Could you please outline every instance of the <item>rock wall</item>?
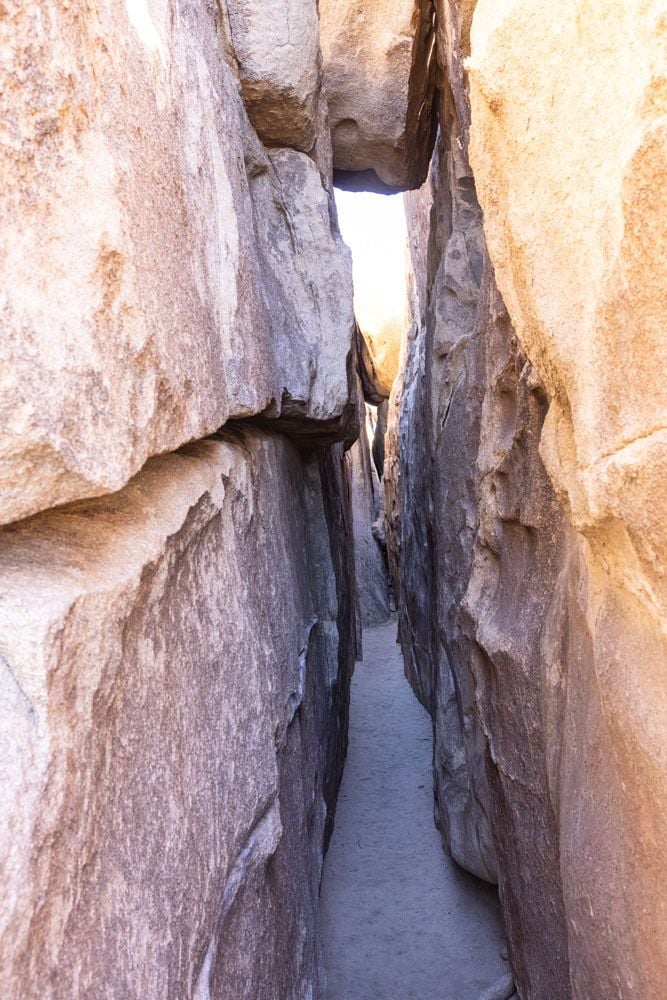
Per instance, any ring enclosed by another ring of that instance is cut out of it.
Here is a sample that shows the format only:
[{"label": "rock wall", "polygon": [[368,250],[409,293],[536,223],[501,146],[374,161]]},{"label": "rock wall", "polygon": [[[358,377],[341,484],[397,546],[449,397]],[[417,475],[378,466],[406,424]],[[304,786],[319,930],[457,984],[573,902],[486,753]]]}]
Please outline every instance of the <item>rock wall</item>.
[{"label": "rock wall", "polygon": [[326,510],[320,462],[336,462],[331,451],[304,457],[282,437],[257,431],[232,430],[153,461],[123,490],[107,498],[80,502],[5,528],[0,535],[0,645],[3,670],[3,811],[9,836],[2,837],[2,983],[4,996],[286,997],[318,990],[317,903],[325,824],[331,813],[344,738],[351,656],[336,584],[336,549],[340,544]]},{"label": "rock wall", "polygon": [[384,520],[382,513],[383,500],[381,483],[372,460],[370,439],[372,432],[371,416],[364,414],[364,425],[358,439],[347,454],[351,489],[353,524],[355,570],[361,623],[363,627],[378,625],[388,620],[391,614],[388,571],[384,543],[376,537],[376,522]]},{"label": "rock wall", "polygon": [[332,192],[332,160],[314,4],[147,2],[27,5],[9,1],[0,14],[2,161],[0,412],[0,800],[4,820],[0,834],[0,994],[8,999],[88,997],[279,1000],[322,996],[317,919],[319,879],[345,753],[349,681],[358,645],[350,474],[344,451],[359,431],[350,259],[339,235]]},{"label": "rock wall", "polygon": [[385,466],[390,563],[400,594],[400,631],[409,679],[434,718],[436,815],[447,846],[462,866],[499,884],[514,975],[522,1000],[662,997],[667,972],[665,890],[667,685],[665,681],[664,591],[665,533],[660,511],[665,488],[664,387],[660,376],[664,339],[664,16],[661,4],[572,2],[555,8],[538,0],[466,3],[443,0],[436,5],[441,132],[427,189],[407,199],[415,275],[413,325],[404,345],[403,372],[392,394]]},{"label": "rock wall", "polygon": [[[306,30],[279,66],[284,75],[304,74],[291,101],[281,102],[283,133],[272,116],[272,149],[262,146],[242,103],[253,78],[253,93],[277,95],[274,63],[264,59],[278,39],[262,37],[268,11],[258,26],[241,0],[219,5],[193,4],[189,0],[116,3],[106,0],[85,11],[50,0],[33,7],[9,0],[0,19],[2,144],[0,264],[2,277],[0,524],[52,506],[121,488],[149,457],[212,433],[228,419],[260,414],[315,425],[320,438],[328,423],[334,440],[355,413],[350,405],[352,312],[349,261],[337,231],[330,192],[331,154],[322,95],[319,48]],[[298,144],[291,132],[299,101],[311,126]],[[262,127],[264,100],[249,101],[251,117]],[[238,42],[241,78],[232,41]],[[275,32],[285,22],[276,15]]]}]

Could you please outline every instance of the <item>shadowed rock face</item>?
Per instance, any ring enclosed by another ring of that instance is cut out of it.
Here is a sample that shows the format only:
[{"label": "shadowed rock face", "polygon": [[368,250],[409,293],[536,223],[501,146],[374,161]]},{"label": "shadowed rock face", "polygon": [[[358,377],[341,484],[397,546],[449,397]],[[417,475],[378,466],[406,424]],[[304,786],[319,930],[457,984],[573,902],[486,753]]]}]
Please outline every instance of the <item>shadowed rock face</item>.
[{"label": "shadowed rock face", "polygon": [[354,533],[354,555],[361,624],[365,627],[378,625],[387,621],[390,616],[389,585],[384,546],[374,533],[376,523],[379,519],[382,528],[384,519],[382,508],[382,487],[372,460],[369,436],[369,419],[364,412],[365,417],[360,436],[348,453],[349,473],[350,477]]},{"label": "shadowed rock face", "polygon": [[[664,529],[656,516],[666,477],[661,428],[665,410],[659,363],[664,342],[664,275],[661,271],[664,218],[659,75],[661,31],[657,5],[621,4],[610,36],[602,27],[613,12],[604,4],[581,4],[556,11],[539,2],[478,4],[472,24],[471,87],[472,111],[471,169],[467,153],[471,116],[465,70],[472,5],[438,4],[438,53],[442,76],[441,139],[429,190],[409,200],[416,291],[413,328],[405,343],[404,370],[391,400],[386,463],[390,566],[400,588],[400,631],[409,677],[434,718],[436,794],[439,820],[448,846],[462,865],[490,879],[496,866],[516,982],[523,1000],[661,997],[667,972],[665,890],[666,795],[663,599]],[[483,230],[475,190],[485,211]]]},{"label": "shadowed rock face", "polygon": [[[341,549],[347,536],[334,516],[341,507],[342,457],[335,448],[303,459],[286,439],[256,431],[234,431],[153,461],[119,494],[46,513],[0,532],[0,647],[3,667],[2,808],[7,823],[0,847],[2,885],[2,994],[8,998],[31,996],[285,997],[319,990],[317,899],[325,826],[330,824],[346,736],[347,688],[354,658],[351,593]],[[92,928],[103,930],[90,948]]]},{"label": "shadowed rock face", "polygon": [[351,189],[385,192],[417,188],[425,179],[435,133],[433,110],[434,61],[433,56],[433,12],[430,0],[400,0],[390,3],[369,3],[364,0],[319,0],[321,39],[337,185]]},{"label": "shadowed rock face", "polygon": [[[47,0],[37,8],[9,1],[1,18],[2,76],[2,230],[0,237],[2,284],[0,522],[8,522],[60,503],[119,489],[151,457],[212,433],[229,419],[261,413],[279,420],[285,398],[290,401],[289,419],[305,426],[327,422],[333,438],[348,435],[349,363],[354,333],[349,256],[338,236],[330,196],[330,146],[320,93],[314,5],[302,13],[309,26],[279,63],[286,76],[303,71],[293,99],[312,120],[307,142],[289,135],[297,117],[292,103],[281,104],[284,126],[271,143],[313,149],[314,160],[294,149],[264,149],[242,105],[249,73],[262,66],[264,92],[272,90],[275,61],[264,62],[278,38],[264,36],[268,11],[230,4],[231,33],[223,5],[152,3],[99,3],[93,12]],[[242,77],[239,82],[232,42],[238,43]],[[284,31],[284,18],[275,15],[275,32]],[[261,114],[249,100],[250,114],[258,122]]]}]

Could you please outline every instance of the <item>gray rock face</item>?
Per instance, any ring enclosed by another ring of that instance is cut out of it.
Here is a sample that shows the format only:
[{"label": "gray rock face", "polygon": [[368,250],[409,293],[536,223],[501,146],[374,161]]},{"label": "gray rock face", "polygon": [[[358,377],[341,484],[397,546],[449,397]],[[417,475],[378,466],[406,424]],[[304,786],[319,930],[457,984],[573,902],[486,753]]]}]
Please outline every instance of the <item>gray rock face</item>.
[{"label": "gray rock face", "polygon": [[348,453],[354,532],[354,549],[355,567],[361,622],[364,627],[376,625],[386,622],[390,615],[389,583],[386,561],[380,541],[375,537],[373,528],[380,515],[381,495],[381,485],[372,461],[367,422],[365,419],[360,436]]},{"label": "gray rock face", "polygon": [[[537,3],[480,3],[473,25],[479,41],[473,51],[476,148],[473,164],[484,206],[484,235],[468,157],[469,103],[464,70],[473,2],[438,4],[438,54],[443,70],[440,145],[429,191],[408,199],[417,298],[403,376],[391,399],[385,465],[390,563],[400,594],[400,630],[410,680],[434,719],[436,808],[446,843],[461,865],[490,879],[497,873],[517,991],[522,1000],[612,998],[659,1000],[665,988],[665,922],[665,731],[664,636],[656,614],[663,585],[657,577],[665,526],[654,521],[658,480],[664,483],[664,450],[652,415],[663,388],[658,386],[644,409],[635,390],[645,356],[654,359],[655,315],[666,301],[647,292],[659,278],[649,262],[659,210],[652,210],[645,238],[629,221],[640,204],[661,205],[660,157],[653,142],[655,24],[625,7],[623,37],[606,35],[584,82],[576,79],[583,36],[598,44],[603,5],[591,5],[582,16],[550,14]],[[618,93],[612,114],[606,101],[594,128],[581,137],[571,133],[572,108],[614,87],[631,46],[647,54],[634,84],[642,99]],[[586,202],[605,235],[592,243],[587,227],[561,208],[581,205],[581,191],[571,187],[575,175],[595,193]],[[635,353],[626,386],[600,396],[600,386],[617,384],[628,343]],[[618,428],[636,426],[646,419],[646,434],[619,445]],[[484,236],[511,311],[500,296]],[[568,172],[553,165],[553,149],[568,163]],[[574,266],[576,259],[590,260],[600,271]],[[583,168],[582,150],[596,154]],[[553,81],[568,80],[567,94]]]},{"label": "gray rock face", "polygon": [[[327,425],[330,438],[346,437],[354,327],[349,256],[338,235],[330,197],[330,145],[319,97],[318,54],[312,30],[299,35],[282,66],[288,76],[297,64],[305,70],[298,99],[317,106],[317,163],[300,151],[264,148],[252,127],[243,104],[230,28],[224,5],[158,2],[119,4],[105,0],[92,12],[48,0],[36,7],[10,0],[0,24],[2,118],[6,126],[0,152],[2,175],[0,253],[2,336],[0,347],[0,524],[58,504],[117,490],[151,457],[212,433],[228,420],[262,413],[300,427]],[[262,34],[268,10],[256,7],[243,41],[241,65],[261,63],[276,39]],[[294,113],[285,105],[285,123],[294,124]],[[230,5],[235,25],[241,4]],[[264,67],[270,82],[276,60]],[[285,20],[275,19],[275,32],[283,31]]]},{"label": "gray rock face", "polygon": [[276,998],[318,995],[317,897],[326,824],[330,824],[346,736],[347,688],[355,654],[350,642],[353,584],[345,560],[344,467],[337,447],[304,459],[283,437],[240,429],[153,461],[119,493],[40,515],[0,532],[0,662],[2,666],[2,810],[5,821],[0,839],[0,877],[3,886],[0,980],[3,998],[52,997]]},{"label": "gray rock face", "polygon": [[[415,691],[434,718],[434,760],[438,821],[448,847],[457,862],[480,877],[494,882],[498,874],[489,820],[490,806],[484,763],[489,749],[476,708],[470,637],[462,604],[471,572],[477,526],[477,487],[476,458],[479,442],[485,355],[484,316],[480,316],[480,289],[484,257],[482,222],[475,196],[474,182],[455,134],[450,143],[444,138],[432,169],[433,226],[426,269],[433,277],[431,305],[415,291],[415,334],[409,339],[400,416],[401,494],[401,551],[405,553],[399,572],[402,590],[400,635],[406,646],[406,669]],[[424,267],[423,250],[431,219],[430,205],[419,197],[407,199],[408,219],[417,244],[413,265],[416,271]]]}]

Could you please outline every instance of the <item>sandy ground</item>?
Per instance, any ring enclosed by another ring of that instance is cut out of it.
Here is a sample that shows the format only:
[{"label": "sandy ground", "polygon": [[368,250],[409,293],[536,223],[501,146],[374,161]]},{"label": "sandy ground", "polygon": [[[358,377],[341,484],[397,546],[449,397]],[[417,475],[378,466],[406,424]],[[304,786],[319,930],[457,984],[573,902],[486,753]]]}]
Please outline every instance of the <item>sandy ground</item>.
[{"label": "sandy ground", "polygon": [[509,972],[501,956],[504,940],[496,892],[460,870],[444,853],[433,821],[430,720],[404,679],[401,652],[395,641],[396,627],[394,622],[364,632],[364,662],[357,665],[352,687],[350,746],[337,809],[335,829],[325,865],[321,896],[322,931],[330,1000],[474,1000]]}]

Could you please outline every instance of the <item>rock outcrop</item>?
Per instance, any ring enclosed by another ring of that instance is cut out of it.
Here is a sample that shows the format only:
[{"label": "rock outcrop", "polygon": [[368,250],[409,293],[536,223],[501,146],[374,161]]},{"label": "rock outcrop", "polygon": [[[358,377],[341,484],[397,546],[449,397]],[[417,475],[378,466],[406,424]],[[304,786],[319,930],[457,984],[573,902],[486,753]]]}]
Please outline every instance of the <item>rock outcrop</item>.
[{"label": "rock outcrop", "polygon": [[358,645],[350,475],[344,451],[359,431],[350,259],[338,231],[332,188],[332,158],[321,79],[316,4],[173,3],[21,4],[9,0],[0,11],[2,158],[0,429],[0,862],[0,994],[8,1000],[132,997],[199,1000],[322,996],[317,905],[323,850],[331,831],[346,743],[349,682]]},{"label": "rock outcrop", "polygon": [[[313,10],[306,4],[301,17],[310,25],[279,60],[264,61],[278,39],[265,37],[267,11],[230,3],[231,31],[225,6],[157,3],[98,4],[93,12],[47,0],[37,7],[9,1],[0,20],[2,137],[2,230],[0,241],[2,284],[0,524],[55,505],[121,488],[149,457],[212,433],[228,420],[261,413],[342,436],[355,408],[349,408],[353,325],[348,255],[338,236],[328,184],[326,122],[322,116]],[[314,144],[314,124],[302,143],[290,131],[299,118],[295,104],[309,121],[319,107],[317,162],[297,150]],[[296,148],[265,149],[249,122],[241,97],[248,97],[250,113],[261,128],[273,126],[273,139]],[[278,68],[288,82],[301,70],[291,102],[278,97]],[[254,77],[261,78],[258,102],[247,94]],[[274,32],[284,31],[285,17],[274,16]],[[264,97],[272,92],[278,103],[266,109]],[[239,81],[232,41],[239,43]]]},{"label": "rock outcrop", "polygon": [[[523,1000],[612,998],[658,1000],[664,991],[667,866],[661,845],[667,840],[667,702],[664,597],[665,531],[659,512],[666,479],[664,386],[659,378],[665,342],[664,203],[664,14],[657,4],[569,4],[557,10],[537,1],[486,3],[474,4],[441,1],[437,21],[441,135],[428,188],[407,200],[415,276],[413,325],[404,345],[403,370],[392,394],[385,466],[390,564],[400,597],[400,631],[410,680],[434,718],[437,818],[448,847],[464,867],[491,880],[497,875],[518,992]],[[465,67],[469,55],[471,108]]]},{"label": "rock outcrop", "polygon": [[3,893],[1,982],[3,997],[275,997],[319,995],[317,900],[325,824],[330,819],[345,738],[347,686],[352,666],[349,587],[345,606],[340,549],[346,539],[331,516],[332,484],[341,477],[341,456],[335,448],[303,458],[285,438],[257,431],[232,430],[151,462],[124,490],[112,496],[73,504],[3,529],[0,535],[0,661],[2,665],[2,807],[5,823],[0,845]]},{"label": "rock outcrop", "polygon": [[364,0],[319,0],[322,47],[337,185],[354,190],[386,191],[416,188],[425,180],[434,137],[433,92],[434,83],[433,10],[430,0],[395,0],[391,3],[370,3]]}]

